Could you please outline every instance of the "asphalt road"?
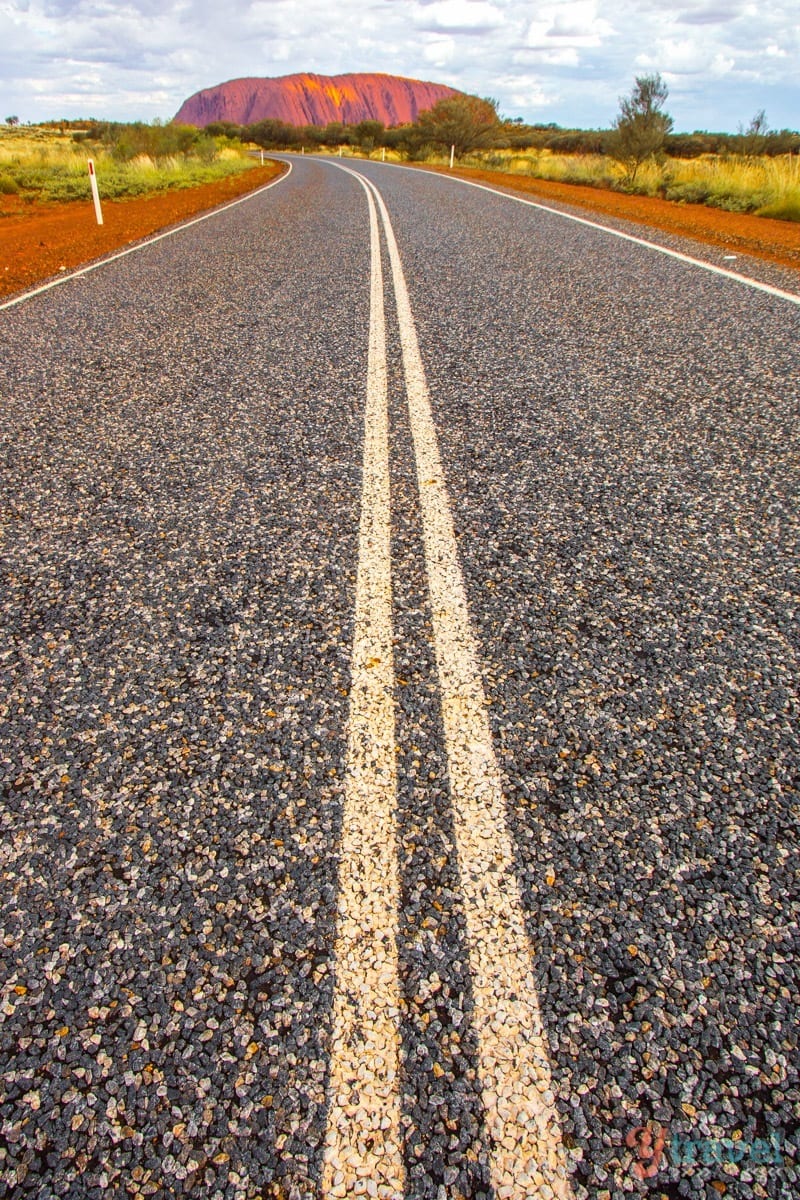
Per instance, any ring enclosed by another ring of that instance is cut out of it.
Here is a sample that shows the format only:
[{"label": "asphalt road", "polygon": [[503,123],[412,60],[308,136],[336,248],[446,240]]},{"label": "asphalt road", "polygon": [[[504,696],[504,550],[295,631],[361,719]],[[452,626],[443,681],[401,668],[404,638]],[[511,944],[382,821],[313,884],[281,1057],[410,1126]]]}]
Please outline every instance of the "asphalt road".
[{"label": "asphalt road", "polygon": [[377,197],[337,163],[295,159],[292,174],[262,195],[0,313],[3,670],[0,1039],[0,1197],[108,1196],[481,1198],[667,1196],[793,1199],[800,1194],[798,783],[798,533],[800,305],[580,223],[441,178],[373,164],[348,163],[379,188]]}]

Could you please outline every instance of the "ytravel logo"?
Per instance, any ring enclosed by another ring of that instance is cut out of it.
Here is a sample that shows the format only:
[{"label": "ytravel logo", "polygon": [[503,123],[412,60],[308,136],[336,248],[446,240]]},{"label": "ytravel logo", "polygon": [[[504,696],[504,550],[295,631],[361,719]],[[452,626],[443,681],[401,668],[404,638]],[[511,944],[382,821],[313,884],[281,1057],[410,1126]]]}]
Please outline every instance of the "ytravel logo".
[{"label": "ytravel logo", "polygon": [[630,1171],[640,1180],[655,1178],[662,1171],[669,1167],[742,1165],[779,1167],[783,1165],[783,1134],[776,1133],[767,1138],[719,1138],[676,1134],[670,1135],[667,1129],[658,1126],[640,1125],[628,1131],[624,1142],[634,1153]]}]

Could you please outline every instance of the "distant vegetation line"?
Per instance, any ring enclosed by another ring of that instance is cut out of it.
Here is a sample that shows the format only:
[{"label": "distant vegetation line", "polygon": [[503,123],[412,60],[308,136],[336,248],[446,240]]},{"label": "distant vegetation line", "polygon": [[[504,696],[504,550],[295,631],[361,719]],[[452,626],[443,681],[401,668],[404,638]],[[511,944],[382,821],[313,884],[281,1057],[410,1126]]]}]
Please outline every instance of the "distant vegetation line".
[{"label": "distant vegetation line", "polygon": [[174,123],[120,123],[92,120],[0,129],[0,193],[20,192],[27,199],[67,199],[89,197],[86,154],[96,157],[104,195],[121,196],[196,184],[246,169],[254,163],[249,149],[339,152],[410,162],[446,162],[452,145],[461,164],[571,183],[576,183],[790,220],[800,220],[800,132],[769,130],[763,111],[736,134],[707,132],[675,133],[664,105],[668,92],[659,75],[638,78],[630,96],[621,100],[620,114],[611,129],[583,130],[499,118],[496,102],[463,95],[442,100],[411,124],[388,128],[378,120],[296,126],[272,118],[245,125],[217,121],[202,129]]},{"label": "distant vegetation line", "polygon": [[[216,122],[205,127],[205,133],[226,136],[257,144],[265,149],[337,148],[345,146],[364,151],[385,148],[395,151],[410,161],[422,161],[435,155],[437,146],[424,137],[425,129],[417,123],[388,129],[376,121],[364,121],[351,126],[336,121],[322,128],[311,126],[293,126],[277,120],[268,119],[249,125],[241,126],[226,122]],[[609,155],[614,131],[609,129],[584,130],[563,128],[555,124],[526,125],[515,121],[500,123],[491,149],[536,150],[566,155]],[[665,140],[664,151],[668,157],[695,158],[705,155],[732,155],[751,154],[746,133],[731,134],[697,131],[692,133],[668,134]],[[800,131],[782,130],[769,132],[755,151],[759,155],[774,157],[787,154],[800,154]]]}]

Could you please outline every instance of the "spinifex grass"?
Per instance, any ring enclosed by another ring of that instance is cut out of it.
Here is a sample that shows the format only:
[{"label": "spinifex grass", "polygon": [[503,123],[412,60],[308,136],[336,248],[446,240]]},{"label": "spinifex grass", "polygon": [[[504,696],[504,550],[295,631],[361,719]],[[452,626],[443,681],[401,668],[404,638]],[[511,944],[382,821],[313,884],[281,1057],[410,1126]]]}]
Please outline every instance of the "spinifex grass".
[{"label": "spinifex grass", "polygon": [[90,198],[87,158],[94,158],[101,198],[114,198],[140,195],[151,192],[190,187],[214,181],[250,169],[257,162],[239,143],[232,147],[222,139],[212,142],[207,138],[198,151],[154,159],[141,155],[129,161],[118,161],[106,147],[94,143],[76,144],[70,135],[53,130],[4,130],[0,131],[0,194],[21,194],[25,199],[55,201]]},{"label": "spinifex grass", "polygon": [[[710,155],[692,159],[667,158],[662,162],[646,162],[638,170],[634,184],[626,180],[624,168],[609,157],[600,155],[564,155],[545,150],[498,150],[478,152],[462,159],[460,165],[527,175],[538,178],[622,190],[687,203],[698,203],[736,212],[746,212],[789,220],[800,220],[800,158],[792,155],[751,158]],[[436,161],[447,162],[446,157],[440,156]]]}]

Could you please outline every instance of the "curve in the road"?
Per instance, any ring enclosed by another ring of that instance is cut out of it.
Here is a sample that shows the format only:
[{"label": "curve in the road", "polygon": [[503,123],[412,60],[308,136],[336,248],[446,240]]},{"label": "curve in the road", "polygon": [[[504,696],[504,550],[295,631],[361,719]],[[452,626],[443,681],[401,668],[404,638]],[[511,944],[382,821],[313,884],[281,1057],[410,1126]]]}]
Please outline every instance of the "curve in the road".
[{"label": "curve in the road", "polygon": [[184,221],[174,227],[140,240],[134,245],[107,255],[79,269],[67,272],[37,287],[26,291],[0,304],[0,311],[15,307],[34,297],[92,272],[112,262],[126,257],[205,221],[215,218],[221,213],[260,196],[287,179],[292,170],[292,163],[286,160],[287,171],[264,186],[217,207],[210,211]]}]

